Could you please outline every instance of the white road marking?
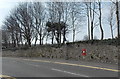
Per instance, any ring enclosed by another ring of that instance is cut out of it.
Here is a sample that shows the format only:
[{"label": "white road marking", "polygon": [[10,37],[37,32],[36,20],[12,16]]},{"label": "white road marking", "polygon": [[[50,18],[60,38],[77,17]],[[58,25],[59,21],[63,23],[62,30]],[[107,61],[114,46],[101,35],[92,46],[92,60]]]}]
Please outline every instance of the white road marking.
[{"label": "white road marking", "polygon": [[27,64],[29,63],[26,64],[29,65],[36,67],[40,67],[40,65],[30,64],[31,63]]},{"label": "white road marking", "polygon": [[66,71],[53,68],[51,70],[62,72],[69,74],[70,74],[82,77],[90,77],[85,75],[74,73]]},{"label": "white road marking", "polygon": [[18,61],[11,61],[16,63]]},{"label": "white road marking", "polygon": [[33,66],[40,67],[40,65],[39,65],[35,65]]}]

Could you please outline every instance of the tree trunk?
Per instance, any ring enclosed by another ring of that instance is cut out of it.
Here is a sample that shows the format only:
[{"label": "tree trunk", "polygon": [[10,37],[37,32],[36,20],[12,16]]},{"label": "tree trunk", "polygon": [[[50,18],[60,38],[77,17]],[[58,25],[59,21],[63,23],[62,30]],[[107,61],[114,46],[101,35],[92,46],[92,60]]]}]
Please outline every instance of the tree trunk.
[{"label": "tree trunk", "polygon": [[63,36],[63,44],[65,44],[66,38],[65,36],[66,34],[65,28],[67,27],[64,27]]},{"label": "tree trunk", "polygon": [[93,40],[93,21],[91,21],[91,40]]},{"label": "tree trunk", "polygon": [[40,36],[39,42],[41,43],[38,44],[42,45],[41,38],[42,35],[40,33],[39,37]]},{"label": "tree trunk", "polygon": [[89,20],[90,22],[89,15],[89,9],[87,5],[87,11],[88,23],[87,22],[88,26],[88,38],[90,41],[90,25]]},{"label": "tree trunk", "polygon": [[116,12],[117,24],[117,30],[118,34],[117,37],[120,38],[120,32],[119,19],[119,5],[118,0],[116,0]]},{"label": "tree trunk", "polygon": [[[90,17],[91,21],[91,40],[93,40],[93,27],[94,15],[94,11],[92,10],[91,1],[90,3],[90,15],[91,19]],[[93,11],[93,12],[92,13],[92,11]]]},{"label": "tree trunk", "polygon": [[36,46],[37,41],[38,39],[36,35],[34,46]]},{"label": "tree trunk", "polygon": [[102,24],[101,20],[102,22],[101,17],[102,16],[101,9],[101,2],[99,2],[99,11],[100,13],[99,20],[101,32],[101,40],[103,40],[104,34],[104,32],[102,26]]},{"label": "tree trunk", "polygon": [[40,37],[39,41],[41,46],[42,44],[42,28],[40,28],[39,39]]},{"label": "tree trunk", "polygon": [[113,35],[112,24],[110,23],[111,35],[113,40],[114,36]]},{"label": "tree trunk", "polygon": [[52,31],[52,45],[54,41],[54,31]]},{"label": "tree trunk", "polygon": [[75,40],[75,29],[73,27],[73,43]]},{"label": "tree trunk", "polygon": [[31,39],[29,38],[27,39],[28,45],[30,48],[31,46]]}]

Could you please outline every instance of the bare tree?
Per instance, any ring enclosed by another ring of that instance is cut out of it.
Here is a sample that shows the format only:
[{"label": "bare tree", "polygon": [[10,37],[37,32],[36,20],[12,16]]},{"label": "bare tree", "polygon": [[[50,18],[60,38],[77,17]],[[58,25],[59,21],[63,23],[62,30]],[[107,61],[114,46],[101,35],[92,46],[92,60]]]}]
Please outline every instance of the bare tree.
[{"label": "bare tree", "polygon": [[75,27],[75,22],[78,17],[76,17],[77,12],[76,11],[77,6],[76,6],[75,2],[72,2],[71,5],[71,19],[72,23],[73,35],[73,43],[75,39],[75,30],[76,32]]},{"label": "bare tree", "polygon": [[64,24],[65,23],[66,24],[68,20],[68,16],[69,6],[68,8],[69,4],[65,2],[66,3],[60,2],[50,2],[52,3],[48,3],[48,6],[49,10],[48,8],[49,12],[48,10],[49,14],[49,22],[48,20],[47,25],[49,25],[47,29],[49,32],[50,33],[52,33],[48,35],[51,35],[52,39],[52,43],[53,45],[54,36],[58,44],[61,44],[62,42],[62,37],[63,39],[63,44],[66,39],[65,35],[66,37],[66,26],[63,31],[61,24],[63,23]]},{"label": "bare tree", "polygon": [[90,12],[89,3],[85,3],[85,4],[87,8],[87,18],[88,30],[88,38],[90,41]]},{"label": "bare tree", "polygon": [[19,32],[20,28],[19,30],[19,25],[17,21],[16,20],[15,16],[14,15],[10,15],[10,16],[6,18],[6,21],[4,21],[4,26],[5,26],[7,31],[9,31],[7,32],[11,34],[10,35],[13,47],[18,47],[19,45],[20,40],[19,39],[20,33]]},{"label": "bare tree", "polygon": [[[70,16],[71,20],[70,20],[72,27],[72,35],[73,33],[72,38],[73,36],[73,43],[75,41],[76,33],[79,28],[80,28],[80,24],[83,19],[84,17],[82,15],[82,8],[81,3],[77,2],[74,2],[70,3]],[[81,19],[82,17],[82,20]]]},{"label": "bare tree", "polygon": [[20,4],[16,11],[17,13],[16,18],[20,24],[21,25],[20,28],[22,30],[23,36],[26,41],[26,44],[30,47],[31,46],[31,42],[33,30],[32,26],[33,28],[32,20],[33,22],[33,20],[30,13],[30,7],[29,9],[30,5],[29,7],[28,3],[22,3],[24,4]]},{"label": "bare tree", "polygon": [[120,16],[119,9],[119,4],[118,0],[116,0],[115,7],[116,5],[116,12],[117,24],[117,30],[118,34],[117,37],[120,38],[120,21],[119,14]]},{"label": "bare tree", "polygon": [[10,41],[9,37],[9,33],[8,33],[7,29],[3,29],[2,32],[2,42],[3,46],[8,47],[9,45],[9,41]]},{"label": "bare tree", "polygon": [[113,27],[115,23],[114,21],[115,19],[114,15],[115,9],[115,8],[111,3],[110,10],[110,14],[108,16],[107,20],[110,26],[111,35],[112,39],[114,38],[113,31]]},{"label": "bare tree", "polygon": [[101,2],[100,1],[98,2],[99,8],[99,21],[101,33],[101,40],[103,40],[104,36],[104,32],[102,26],[102,14],[101,7],[102,9],[101,4]]},{"label": "bare tree", "polygon": [[[53,25],[53,22],[57,21],[56,20],[56,15],[57,13],[55,9],[56,5],[55,6],[54,2],[48,2],[47,4],[48,8],[49,20]],[[52,31],[48,31],[50,30],[47,28],[46,28],[48,32],[47,37],[48,40],[48,36],[51,36],[52,41],[51,42],[53,45],[55,34],[55,30],[53,28]]]},{"label": "bare tree", "polygon": [[35,37],[35,45],[36,43],[36,42],[38,39],[39,36],[39,43],[41,46],[42,42],[42,41],[45,35],[44,27],[44,23],[46,22],[44,22],[46,15],[45,9],[41,2],[35,2],[32,4],[33,6],[32,5],[33,11],[32,13],[34,14],[32,14],[34,19],[33,22],[34,22],[34,26],[32,27],[34,27],[36,32]]},{"label": "bare tree", "polygon": [[[95,3],[91,3],[90,1],[90,19],[91,23],[90,21],[91,25],[91,40],[93,40],[93,35],[94,23],[95,11],[94,13],[95,9]],[[92,6],[92,4],[93,4],[93,5]],[[92,9],[92,7],[93,7],[93,8]]]},{"label": "bare tree", "polygon": [[[64,1],[63,6],[62,10],[63,8],[63,13],[62,18],[64,23],[62,24],[67,24],[70,19],[69,20],[70,16],[70,5],[71,7],[70,2],[65,2]],[[66,40],[67,42],[66,36],[68,32],[69,27],[68,29],[69,25],[65,25],[65,26],[62,33],[63,35],[63,44],[64,44]]]},{"label": "bare tree", "polygon": [[[90,39],[93,40],[94,34],[93,35],[94,28],[100,24],[101,27],[102,25],[102,21],[101,17],[102,19],[101,13],[102,15],[101,8],[101,3],[100,6],[96,4],[100,4],[99,3],[94,1],[92,2],[85,2],[86,8],[85,7],[86,11],[87,18],[88,30],[88,36],[90,41]],[[99,20],[97,20],[98,17]],[[103,30],[102,27],[101,29]],[[99,9],[99,7],[100,7],[100,8]]]},{"label": "bare tree", "polygon": [[58,24],[59,22],[58,26],[58,30],[57,34],[58,44],[61,44],[61,28],[60,23],[62,18],[63,10],[63,5],[62,7],[63,3],[61,2],[57,2],[55,3],[56,7],[57,14],[58,20]]}]

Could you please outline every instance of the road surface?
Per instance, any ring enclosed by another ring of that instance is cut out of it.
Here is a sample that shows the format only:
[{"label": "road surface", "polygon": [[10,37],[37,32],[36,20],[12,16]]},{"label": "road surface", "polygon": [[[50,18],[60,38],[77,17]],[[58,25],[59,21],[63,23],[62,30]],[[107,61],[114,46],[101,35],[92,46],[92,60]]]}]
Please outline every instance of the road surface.
[{"label": "road surface", "polygon": [[50,60],[46,59],[48,60],[42,59],[32,59],[28,58],[30,59],[24,58],[17,58],[3,57],[2,60],[2,75],[5,75],[13,77],[118,77],[118,73],[117,66],[113,65],[109,65],[96,63],[93,64],[88,62],[88,63],[79,62],[78,64],[78,62],[63,60],[59,61],[54,59]]}]

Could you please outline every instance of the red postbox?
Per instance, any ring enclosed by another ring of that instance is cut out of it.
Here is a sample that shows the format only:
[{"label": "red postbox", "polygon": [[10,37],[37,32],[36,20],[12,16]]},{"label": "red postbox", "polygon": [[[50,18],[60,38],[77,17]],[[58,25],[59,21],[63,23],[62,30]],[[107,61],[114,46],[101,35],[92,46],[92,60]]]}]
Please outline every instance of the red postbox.
[{"label": "red postbox", "polygon": [[82,56],[86,56],[86,49],[82,49]]}]

